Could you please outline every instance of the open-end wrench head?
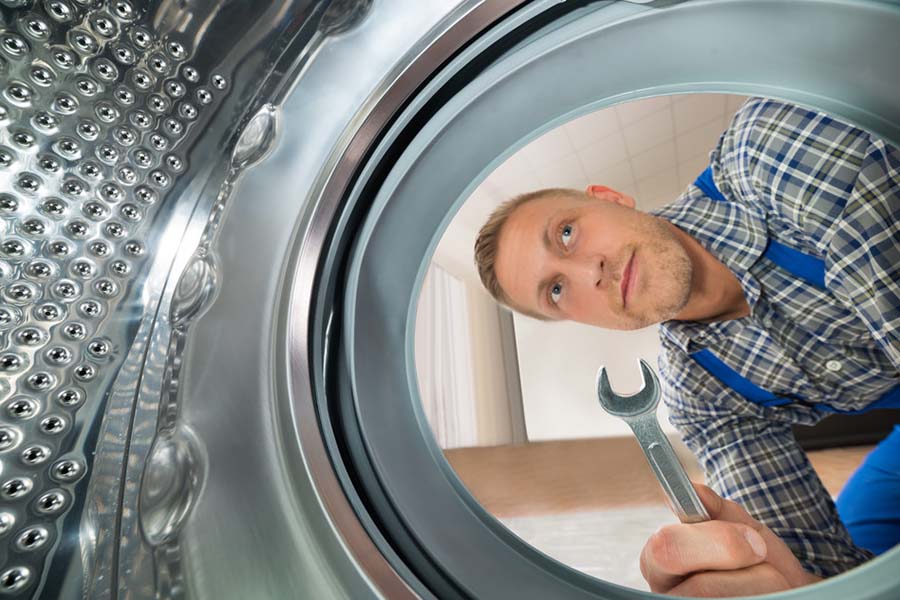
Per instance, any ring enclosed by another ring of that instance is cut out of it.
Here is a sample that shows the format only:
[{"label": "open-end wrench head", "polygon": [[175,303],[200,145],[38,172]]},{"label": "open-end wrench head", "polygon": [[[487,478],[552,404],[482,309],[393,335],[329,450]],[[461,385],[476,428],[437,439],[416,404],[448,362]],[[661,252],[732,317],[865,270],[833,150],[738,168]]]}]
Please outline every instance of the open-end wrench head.
[{"label": "open-end wrench head", "polygon": [[611,388],[605,367],[599,367],[597,378],[597,389],[599,401],[604,410],[610,414],[620,417],[636,416],[655,410],[659,400],[659,380],[647,362],[640,358],[639,363],[641,368],[643,385],[640,391],[633,395],[623,396],[616,394]]}]

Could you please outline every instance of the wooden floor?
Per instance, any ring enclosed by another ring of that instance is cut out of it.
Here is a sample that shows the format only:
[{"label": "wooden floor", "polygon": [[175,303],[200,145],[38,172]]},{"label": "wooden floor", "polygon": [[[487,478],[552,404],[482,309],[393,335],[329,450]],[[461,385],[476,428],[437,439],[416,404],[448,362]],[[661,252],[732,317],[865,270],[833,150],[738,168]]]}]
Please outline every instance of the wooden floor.
[{"label": "wooden floor", "polygon": [[[489,512],[498,517],[512,517],[664,505],[663,493],[635,440],[630,437],[531,443],[514,445],[446,450],[446,457],[468,489]],[[852,472],[873,446],[859,446],[809,452],[809,458],[832,497],[838,493]],[[679,441],[672,442],[692,481],[703,481],[701,470],[688,449]]]}]

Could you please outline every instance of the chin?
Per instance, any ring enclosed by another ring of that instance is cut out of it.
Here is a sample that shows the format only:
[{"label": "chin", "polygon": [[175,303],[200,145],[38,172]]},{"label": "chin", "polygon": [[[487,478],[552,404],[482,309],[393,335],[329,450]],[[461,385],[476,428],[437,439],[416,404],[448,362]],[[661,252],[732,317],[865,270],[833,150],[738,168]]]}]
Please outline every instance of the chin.
[{"label": "chin", "polygon": [[675,317],[681,309],[673,310],[673,304],[668,304],[663,306],[658,305],[647,310],[642,310],[638,306],[638,312],[636,312],[625,315],[628,326],[621,328],[625,330],[634,330],[641,329],[662,323]]},{"label": "chin", "polygon": [[643,317],[626,314],[612,322],[591,322],[592,325],[606,329],[622,331],[631,331],[645,328],[655,323]]}]

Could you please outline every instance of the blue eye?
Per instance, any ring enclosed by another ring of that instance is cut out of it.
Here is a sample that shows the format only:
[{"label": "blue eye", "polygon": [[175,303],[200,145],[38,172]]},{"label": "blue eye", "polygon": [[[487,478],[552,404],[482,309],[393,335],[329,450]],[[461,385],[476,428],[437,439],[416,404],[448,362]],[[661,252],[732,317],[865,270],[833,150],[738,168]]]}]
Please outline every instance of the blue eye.
[{"label": "blue eye", "polygon": [[569,224],[565,224],[560,230],[560,239],[564,247],[568,247],[569,242],[570,243],[573,232],[573,227]]},{"label": "blue eye", "polygon": [[559,283],[557,283],[552,286],[550,296],[551,301],[554,305],[557,304],[561,296],[562,290],[562,285]]}]

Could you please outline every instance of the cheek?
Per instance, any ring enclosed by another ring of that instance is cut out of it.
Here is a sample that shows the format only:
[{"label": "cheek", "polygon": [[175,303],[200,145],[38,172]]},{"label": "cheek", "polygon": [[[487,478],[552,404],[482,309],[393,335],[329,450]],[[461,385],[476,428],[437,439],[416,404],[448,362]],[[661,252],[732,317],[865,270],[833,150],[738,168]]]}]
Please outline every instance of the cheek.
[{"label": "cheek", "polygon": [[684,285],[678,273],[685,267],[676,260],[673,249],[659,246],[650,258],[642,277],[644,286],[649,290],[656,290],[662,293],[670,293],[678,291]]},{"label": "cheek", "polygon": [[610,286],[604,290],[598,290],[590,286],[583,286],[578,289],[566,299],[566,302],[561,303],[560,308],[570,314],[575,315],[608,315],[613,313],[612,307],[615,301],[616,286]]}]

